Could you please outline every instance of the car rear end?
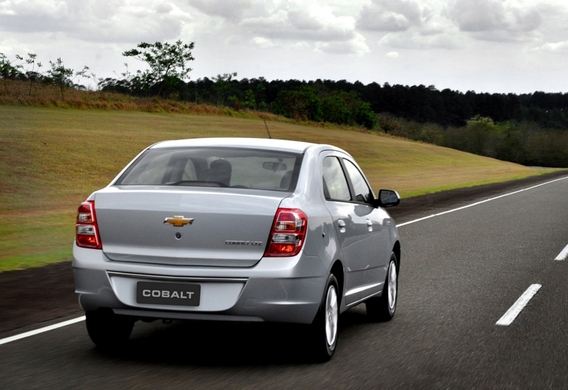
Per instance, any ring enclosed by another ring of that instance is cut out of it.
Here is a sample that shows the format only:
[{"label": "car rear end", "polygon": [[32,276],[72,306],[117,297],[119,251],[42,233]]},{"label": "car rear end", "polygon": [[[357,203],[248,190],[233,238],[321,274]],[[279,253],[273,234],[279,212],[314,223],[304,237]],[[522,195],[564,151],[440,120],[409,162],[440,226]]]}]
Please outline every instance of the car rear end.
[{"label": "car rear end", "polygon": [[304,249],[308,233],[308,202],[296,188],[306,150],[311,145],[301,143],[253,142],[235,139],[214,141],[206,140],[167,142],[156,145],[141,153],[109,186],[94,193],[79,207],[73,256],[76,291],[82,308],[94,319],[94,313],[109,313],[134,319],[142,318],[265,321],[311,323],[318,310],[329,269],[316,254],[308,254]]}]

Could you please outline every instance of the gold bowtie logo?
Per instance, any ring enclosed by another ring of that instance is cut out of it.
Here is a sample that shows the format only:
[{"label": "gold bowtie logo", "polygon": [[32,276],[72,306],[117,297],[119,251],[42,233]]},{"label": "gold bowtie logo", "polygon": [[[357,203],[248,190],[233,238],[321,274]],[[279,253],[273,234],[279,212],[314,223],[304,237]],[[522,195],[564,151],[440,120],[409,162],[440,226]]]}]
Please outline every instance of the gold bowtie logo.
[{"label": "gold bowtie logo", "polygon": [[195,218],[186,218],[183,216],[174,216],[173,218],[171,217],[165,218],[164,223],[164,224],[167,223],[171,224],[176,227],[182,227],[189,224],[190,226],[193,222]]}]

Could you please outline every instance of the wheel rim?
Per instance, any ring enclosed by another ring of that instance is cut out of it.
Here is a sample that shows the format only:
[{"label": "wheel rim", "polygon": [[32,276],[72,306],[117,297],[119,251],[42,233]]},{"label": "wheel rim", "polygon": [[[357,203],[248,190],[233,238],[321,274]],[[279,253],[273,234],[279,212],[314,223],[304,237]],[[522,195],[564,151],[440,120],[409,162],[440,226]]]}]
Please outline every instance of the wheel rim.
[{"label": "wheel rim", "polygon": [[335,288],[333,285],[329,287],[326,299],[325,314],[325,324],[326,340],[328,345],[332,348],[334,346],[337,334],[338,320],[338,306],[337,293]]},{"label": "wheel rim", "polygon": [[389,311],[393,314],[396,306],[397,294],[397,272],[396,268],[395,263],[391,261],[389,268],[388,283],[388,297]]}]

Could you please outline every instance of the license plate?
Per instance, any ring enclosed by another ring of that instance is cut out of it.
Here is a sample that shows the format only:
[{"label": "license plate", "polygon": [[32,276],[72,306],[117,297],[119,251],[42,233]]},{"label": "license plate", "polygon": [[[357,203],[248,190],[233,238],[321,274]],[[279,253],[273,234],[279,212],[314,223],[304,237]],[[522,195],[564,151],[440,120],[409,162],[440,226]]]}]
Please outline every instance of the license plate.
[{"label": "license plate", "polygon": [[148,304],[170,305],[185,306],[199,306],[201,288],[200,284],[173,283],[146,282],[137,282],[137,303]]}]

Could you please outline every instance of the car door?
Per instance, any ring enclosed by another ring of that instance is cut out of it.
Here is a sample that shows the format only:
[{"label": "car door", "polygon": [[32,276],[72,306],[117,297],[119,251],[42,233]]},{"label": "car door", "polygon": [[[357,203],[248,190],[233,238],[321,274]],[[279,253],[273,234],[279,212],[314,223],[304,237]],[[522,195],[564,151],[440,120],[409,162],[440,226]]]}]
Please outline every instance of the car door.
[{"label": "car door", "polygon": [[345,280],[346,302],[347,306],[380,290],[377,281],[384,281],[384,272],[379,253],[386,239],[380,216],[376,213],[376,209],[366,202],[373,196],[372,192],[357,167],[346,156],[326,155],[322,161],[323,184],[326,207],[332,216],[342,255],[346,270]]},{"label": "car door", "polygon": [[359,218],[359,223],[367,229],[367,235],[362,238],[358,243],[355,263],[357,268],[363,270],[364,284],[362,291],[362,298],[380,291],[383,283],[386,277],[387,268],[390,257],[391,248],[388,248],[389,238],[388,226],[390,222],[390,218],[384,210],[370,205],[374,198],[374,194],[366,179],[360,170],[351,160],[343,159],[342,161],[348,178],[356,205],[354,208],[356,214]]}]

